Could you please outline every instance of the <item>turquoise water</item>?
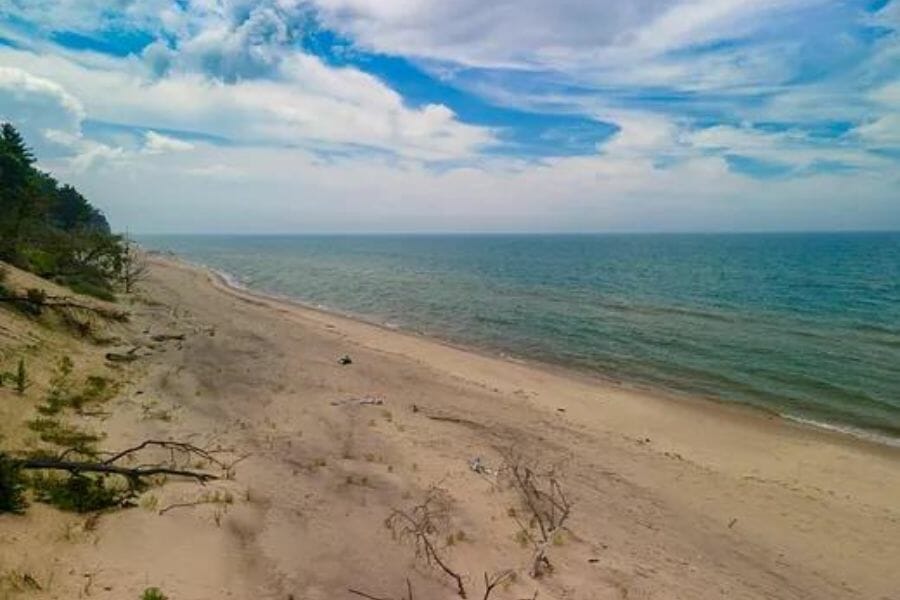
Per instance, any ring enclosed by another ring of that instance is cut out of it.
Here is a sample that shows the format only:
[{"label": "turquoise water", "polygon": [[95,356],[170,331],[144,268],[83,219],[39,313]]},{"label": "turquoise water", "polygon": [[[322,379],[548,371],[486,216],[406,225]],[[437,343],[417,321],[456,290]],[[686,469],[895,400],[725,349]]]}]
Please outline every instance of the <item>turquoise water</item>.
[{"label": "turquoise water", "polygon": [[148,248],[173,251],[185,258],[226,272],[248,287],[459,342],[641,383],[757,406],[796,418],[900,436],[900,233],[864,234],[610,235],[274,236],[147,236],[138,240]]}]

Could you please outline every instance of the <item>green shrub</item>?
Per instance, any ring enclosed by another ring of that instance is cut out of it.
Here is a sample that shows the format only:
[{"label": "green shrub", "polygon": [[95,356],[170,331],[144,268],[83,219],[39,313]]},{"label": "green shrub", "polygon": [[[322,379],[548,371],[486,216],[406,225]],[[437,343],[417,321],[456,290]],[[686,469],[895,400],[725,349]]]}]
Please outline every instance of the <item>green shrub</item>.
[{"label": "green shrub", "polygon": [[118,386],[111,379],[101,376],[92,375],[87,377],[83,389],[71,399],[71,406],[79,412],[86,406],[92,404],[100,404],[108,401],[115,395],[118,390]]},{"label": "green shrub", "polygon": [[98,435],[80,430],[75,427],[65,425],[56,419],[48,418],[39,418],[28,422],[28,428],[39,434],[40,439],[45,442],[72,449],[82,454],[91,455],[95,453],[93,445],[101,439]]},{"label": "green shrub", "polygon": [[18,250],[18,256],[16,262],[19,267],[42,276],[56,272],[58,268],[58,257],[53,253],[42,248],[28,245],[22,245]]},{"label": "green shrub", "polygon": [[94,276],[90,274],[79,274],[77,275],[70,275],[56,278],[57,282],[66,286],[76,293],[93,297],[106,301],[112,302],[117,301],[109,283],[100,276]]},{"label": "green shrub", "polygon": [[28,379],[28,373],[25,369],[25,359],[21,357],[15,373],[5,373],[0,370],[0,387],[2,387],[5,382],[9,381],[15,384],[16,392],[21,396],[29,386]]},{"label": "green shrub", "polygon": [[24,481],[21,470],[17,464],[7,458],[4,454],[0,453],[0,514],[5,513],[21,513],[26,506],[26,504],[23,494],[25,488]]},{"label": "green shrub", "polygon": [[55,415],[65,408],[72,408],[79,412],[87,405],[106,402],[114,396],[119,387],[107,377],[92,375],[87,377],[81,390],[75,390],[75,386],[70,377],[74,366],[72,361],[65,355],[59,362],[56,373],[51,380],[46,402],[37,409],[41,414],[49,416]]},{"label": "green shrub", "polygon": [[45,405],[38,407],[38,411],[45,415],[52,415],[56,414],[70,403],[70,395],[69,391],[70,385],[69,378],[74,367],[72,360],[67,356],[63,356],[59,361],[56,372],[50,382],[50,388],[47,396]]},{"label": "green shrub", "polygon": [[83,513],[121,506],[132,496],[131,489],[110,485],[108,481],[110,477],[101,475],[97,476],[81,474],[63,475],[36,473],[30,479],[29,483],[35,494],[35,500],[52,505],[62,510]]},{"label": "green shrub", "polygon": [[163,594],[160,589],[155,587],[151,587],[144,590],[140,600],[168,600],[168,597]]}]

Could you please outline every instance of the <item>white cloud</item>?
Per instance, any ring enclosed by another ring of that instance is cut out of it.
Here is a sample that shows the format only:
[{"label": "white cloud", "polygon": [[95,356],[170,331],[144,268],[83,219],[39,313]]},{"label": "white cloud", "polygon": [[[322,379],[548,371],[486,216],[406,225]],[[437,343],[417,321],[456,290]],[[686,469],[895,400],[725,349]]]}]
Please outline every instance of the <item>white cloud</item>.
[{"label": "white cloud", "polygon": [[900,113],[894,113],[862,125],[854,130],[867,145],[876,149],[900,149]]},{"label": "white cloud", "polygon": [[54,151],[44,143],[58,144],[79,136],[81,123],[86,113],[80,101],[60,85],[49,79],[37,76],[17,67],[4,66],[0,62],[0,121],[13,120],[39,151]]},{"label": "white cloud", "polygon": [[163,135],[153,131],[147,131],[145,134],[145,142],[143,151],[148,154],[161,154],[167,152],[179,152],[188,151],[194,149],[194,145],[185,141]]},{"label": "white cloud", "polygon": [[842,150],[838,142],[815,145],[804,134],[795,131],[769,132],[756,130],[748,127],[715,126],[696,131],[686,136],[686,142],[693,148],[712,152],[718,154],[734,154],[765,161],[778,162],[800,167],[809,166],[817,161],[835,160],[856,162],[863,154]]},{"label": "white cloud", "polygon": [[479,66],[548,67],[569,71],[596,70],[598,66],[623,68],[632,63],[676,49],[720,39],[733,39],[744,35],[780,14],[822,3],[826,0],[761,0],[754,2],[743,0],[621,0],[587,3],[582,0],[497,0],[486,6],[478,0],[425,0],[386,2],[378,0],[313,0],[326,24],[346,33],[365,46],[386,52]]},{"label": "white cloud", "polygon": [[872,98],[881,103],[890,107],[900,107],[900,80],[890,83],[876,90],[872,94]]},{"label": "white cloud", "polygon": [[[47,78],[36,76],[20,68],[0,66],[0,121],[11,121],[19,129],[42,163],[58,159],[65,160],[61,167],[66,171],[82,172],[103,164],[126,164],[135,154],[123,148],[100,143],[85,137],[82,130],[82,124],[87,115],[87,111],[81,101],[61,85]],[[148,132],[146,150],[153,153],[184,148],[183,142]]]},{"label": "white cloud", "polygon": [[99,165],[109,164],[119,166],[128,164],[132,154],[120,147],[114,147],[88,140],[81,144],[79,144],[78,151],[68,162],[66,171],[73,173],[82,173],[97,167]]},{"label": "white cloud", "polygon": [[388,151],[404,157],[428,160],[469,158],[494,137],[490,130],[461,123],[449,109],[440,105],[429,105],[416,109],[406,107],[401,96],[373,77],[351,68],[330,68],[313,56],[299,53],[285,58],[280,66],[280,78],[273,80],[242,80],[229,84],[192,73],[175,72],[161,79],[147,79],[137,59],[119,59],[112,68],[96,68],[59,55],[40,54],[0,47],[0,63],[18,64],[36,77],[55,80],[69,89],[78,89],[80,101],[93,119],[118,123],[131,123],[154,129],[184,130],[223,137],[246,143],[332,146],[350,145]]},{"label": "white cloud", "polygon": [[603,111],[601,115],[603,119],[616,123],[620,129],[609,142],[602,147],[603,154],[619,158],[651,160],[655,157],[676,152],[679,148],[680,128],[674,121],[663,116],[645,112]]}]

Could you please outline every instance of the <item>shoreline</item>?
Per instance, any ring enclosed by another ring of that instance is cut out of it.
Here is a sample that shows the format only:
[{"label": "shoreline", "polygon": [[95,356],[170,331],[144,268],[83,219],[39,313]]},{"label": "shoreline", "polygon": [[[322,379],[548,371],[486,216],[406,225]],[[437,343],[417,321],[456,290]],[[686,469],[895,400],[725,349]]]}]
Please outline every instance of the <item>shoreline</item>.
[{"label": "shoreline", "polygon": [[872,446],[900,453],[900,437],[843,423],[834,423],[789,414],[758,405],[674,389],[669,389],[643,382],[634,381],[528,357],[516,356],[503,351],[489,349],[445,339],[439,336],[400,326],[393,326],[365,316],[329,307],[313,305],[291,296],[255,289],[241,282],[237,276],[217,268],[190,260],[171,251],[150,251],[149,255],[180,267],[201,272],[215,284],[229,292],[241,296],[249,296],[260,301],[271,302],[333,318],[344,319],[391,333],[407,336],[430,343],[489,359],[502,361],[593,385],[606,386],[668,402],[682,403],[701,410],[709,408],[739,417],[749,417],[764,421],[776,418],[784,425],[800,431]]}]

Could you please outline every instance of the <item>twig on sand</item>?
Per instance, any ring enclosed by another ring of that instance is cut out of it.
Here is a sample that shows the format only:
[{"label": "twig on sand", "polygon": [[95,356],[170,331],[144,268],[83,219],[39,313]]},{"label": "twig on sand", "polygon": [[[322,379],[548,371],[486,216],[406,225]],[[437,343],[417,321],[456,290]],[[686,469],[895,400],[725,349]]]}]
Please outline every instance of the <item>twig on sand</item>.
[{"label": "twig on sand", "polygon": [[489,577],[485,571],[484,575],[484,581],[485,589],[483,597],[483,600],[489,600],[491,594],[496,587],[513,576],[513,571],[508,570],[493,574],[495,575]]}]

